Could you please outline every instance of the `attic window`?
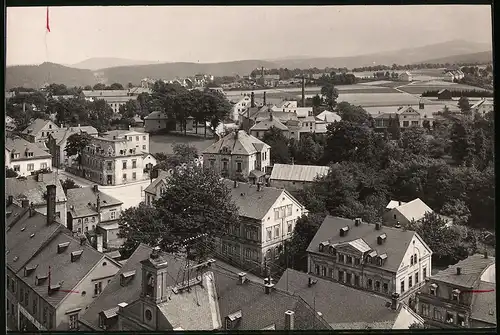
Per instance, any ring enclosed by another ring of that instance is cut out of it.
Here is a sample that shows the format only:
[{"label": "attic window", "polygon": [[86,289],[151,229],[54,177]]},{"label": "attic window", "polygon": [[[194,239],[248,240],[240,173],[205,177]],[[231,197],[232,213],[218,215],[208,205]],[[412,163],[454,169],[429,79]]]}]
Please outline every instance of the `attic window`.
[{"label": "attic window", "polygon": [[135,276],[136,272],[135,270],[131,271],[130,271],[122,273],[120,277],[120,285],[122,286],[126,286],[129,281]]},{"label": "attic window", "polygon": [[330,245],[329,250],[330,253],[335,256],[336,254],[336,248],[332,245]]},{"label": "attic window", "polygon": [[25,269],[25,277],[28,277],[36,268],[36,266],[26,266]]},{"label": "attic window", "polygon": [[70,242],[66,242],[58,244],[57,251],[58,254],[62,253],[68,246],[69,246]]},{"label": "attic window", "polygon": [[50,285],[49,290],[49,295],[55,291],[58,291],[61,287],[61,285],[59,284],[52,284],[54,285]]},{"label": "attic window", "polygon": [[329,243],[330,242],[321,242],[319,246],[319,251],[321,252],[326,251],[325,248],[328,247]]},{"label": "attic window", "polygon": [[387,258],[387,254],[385,253],[383,254],[381,254],[378,258],[378,265],[381,266],[382,266]]},{"label": "attic window", "polygon": [[79,251],[75,251],[71,253],[71,262],[74,262],[80,258],[83,252],[83,250],[77,250]]},{"label": "attic window", "polygon": [[226,330],[232,329],[236,324],[237,321],[241,319],[242,315],[242,311],[240,310],[236,312],[227,316],[226,321]]},{"label": "attic window", "polygon": [[384,233],[377,237],[377,242],[379,245],[383,244],[386,240],[387,239],[387,235]]},{"label": "attic window", "polygon": [[15,256],[13,259],[14,263],[15,262],[20,258],[17,256]]},{"label": "attic window", "polygon": [[349,231],[349,227],[347,226],[346,226],[340,229],[340,236],[344,236],[347,235],[348,231]]},{"label": "attic window", "polygon": [[458,302],[460,294],[461,293],[460,290],[456,289],[455,288],[452,292],[452,299],[453,301],[457,301]]},{"label": "attic window", "polygon": [[437,288],[438,288],[437,284],[434,283],[430,285],[430,294],[436,296],[437,294]]},{"label": "attic window", "polygon": [[35,281],[35,285],[38,286],[42,284],[48,277],[48,275],[39,275],[41,276],[36,276]]}]

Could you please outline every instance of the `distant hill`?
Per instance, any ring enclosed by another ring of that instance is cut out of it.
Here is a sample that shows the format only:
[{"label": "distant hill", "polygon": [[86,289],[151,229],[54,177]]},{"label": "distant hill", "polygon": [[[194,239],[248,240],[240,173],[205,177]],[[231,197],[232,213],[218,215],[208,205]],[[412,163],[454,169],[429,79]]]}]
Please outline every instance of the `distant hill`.
[{"label": "distant hill", "polygon": [[57,83],[69,86],[78,86],[93,85],[97,83],[93,73],[89,70],[77,69],[53,63],[46,62],[39,65],[16,66],[8,67],[6,69],[6,88],[21,87],[39,88],[46,83]]},{"label": "distant hill", "polygon": [[108,82],[129,83],[127,82],[138,83],[142,79],[146,77],[153,78],[173,79],[176,77],[182,77],[191,76],[200,73],[210,74],[216,76],[229,76],[237,74],[241,75],[248,74],[253,70],[260,67],[271,68],[277,67],[277,64],[269,61],[251,60],[238,61],[218,63],[194,63],[182,62],[158,64],[120,67],[116,67],[99,70],[103,72]]},{"label": "distant hill", "polygon": [[447,63],[453,64],[462,63],[477,63],[481,64],[488,63],[493,63],[493,54],[491,50],[487,51],[475,53],[460,55],[451,56],[440,58],[433,59],[424,61],[424,63],[444,64]]},{"label": "distant hill", "polygon": [[142,65],[155,64],[162,63],[159,61],[148,61],[134,60],[119,58],[111,58],[91,58],[75,64],[69,65],[67,66],[75,68],[80,69],[96,70],[105,68],[125,66]]}]

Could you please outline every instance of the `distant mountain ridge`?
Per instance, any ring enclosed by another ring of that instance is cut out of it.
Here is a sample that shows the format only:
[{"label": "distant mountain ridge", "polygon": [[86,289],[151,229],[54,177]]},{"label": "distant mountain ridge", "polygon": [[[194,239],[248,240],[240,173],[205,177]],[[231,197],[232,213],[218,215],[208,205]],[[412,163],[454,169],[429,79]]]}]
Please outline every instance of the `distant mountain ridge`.
[{"label": "distant mountain ridge", "polygon": [[422,62],[425,63],[444,64],[448,63],[452,64],[457,63],[493,63],[493,55],[492,51],[485,51],[483,52],[473,53],[469,54],[457,55],[439,58],[432,59]]},{"label": "distant mountain ridge", "polygon": [[156,64],[161,63],[165,63],[160,61],[153,61],[135,60],[119,58],[105,57],[100,58],[91,58],[72,65],[67,65],[67,66],[79,69],[86,69],[94,71],[96,70],[113,67],[127,66],[142,65]]},{"label": "distant mountain ridge", "polygon": [[[177,77],[191,76],[197,73],[205,73],[217,76],[245,75],[257,68],[305,68],[346,67],[351,69],[357,67],[376,65],[408,64],[423,63],[487,62],[492,56],[491,45],[487,44],[458,40],[418,47],[350,57],[340,57],[296,58],[292,59],[284,58],[271,61],[259,60],[248,60],[214,63],[198,63],[186,62],[156,63],[140,64],[116,66],[92,70],[75,68],[52,63],[44,63],[38,66],[15,66],[6,68],[6,88],[21,86],[39,87],[47,82],[64,84],[70,86],[77,86],[94,85],[100,80],[110,83],[117,82],[125,85],[130,82],[136,84],[146,77],[152,78],[173,79]],[[137,61],[115,58],[94,58],[75,64],[81,67],[85,66],[93,68],[99,64],[126,64]],[[442,61],[448,59],[456,61]]]}]

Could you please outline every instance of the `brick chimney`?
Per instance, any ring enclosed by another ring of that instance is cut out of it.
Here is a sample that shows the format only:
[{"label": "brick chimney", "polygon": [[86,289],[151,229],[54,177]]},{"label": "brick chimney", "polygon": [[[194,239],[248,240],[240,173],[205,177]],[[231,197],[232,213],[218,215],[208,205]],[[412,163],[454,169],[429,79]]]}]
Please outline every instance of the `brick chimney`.
[{"label": "brick chimney", "polygon": [[47,185],[46,190],[47,188],[47,225],[51,225],[55,220],[56,218],[56,185]]},{"label": "brick chimney", "polygon": [[101,234],[97,234],[96,239],[96,249],[97,251],[102,253],[103,251],[103,235]]},{"label": "brick chimney", "polygon": [[397,293],[393,293],[391,297],[391,309],[396,310],[398,306],[398,304],[399,294]]},{"label": "brick chimney", "polygon": [[456,269],[456,273],[457,275],[461,275],[461,267],[457,267]]},{"label": "brick chimney", "polygon": [[251,92],[251,106],[252,108],[255,107],[255,101],[254,92]]},{"label": "brick chimney", "polygon": [[263,105],[266,106],[266,93],[264,90],[263,95]]},{"label": "brick chimney", "polygon": [[259,193],[262,189],[262,182],[258,182],[257,185],[257,190]]},{"label": "brick chimney", "polygon": [[294,330],[294,312],[290,310],[287,310],[285,313],[285,330]]},{"label": "brick chimney", "polygon": [[376,230],[380,230],[381,228],[381,224],[380,223],[376,223],[375,228]]},{"label": "brick chimney", "polygon": [[29,217],[31,217],[35,216],[36,212],[35,208],[33,203],[30,203],[29,208]]}]

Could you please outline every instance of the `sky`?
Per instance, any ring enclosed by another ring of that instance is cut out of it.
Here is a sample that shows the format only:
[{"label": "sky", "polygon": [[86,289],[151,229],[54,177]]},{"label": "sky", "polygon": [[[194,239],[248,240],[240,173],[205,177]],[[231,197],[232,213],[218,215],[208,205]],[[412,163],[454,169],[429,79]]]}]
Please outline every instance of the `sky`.
[{"label": "sky", "polygon": [[88,7],[50,7],[50,33],[46,32],[46,7],[7,7],[7,65],[39,64],[47,61],[69,65],[94,57],[109,57],[162,62],[216,62],[252,59],[272,59],[298,56],[335,57],[351,56],[432,44],[459,39],[470,41],[492,43],[491,7],[486,5],[438,6],[368,6],[222,6],[158,7],[154,6]]}]

